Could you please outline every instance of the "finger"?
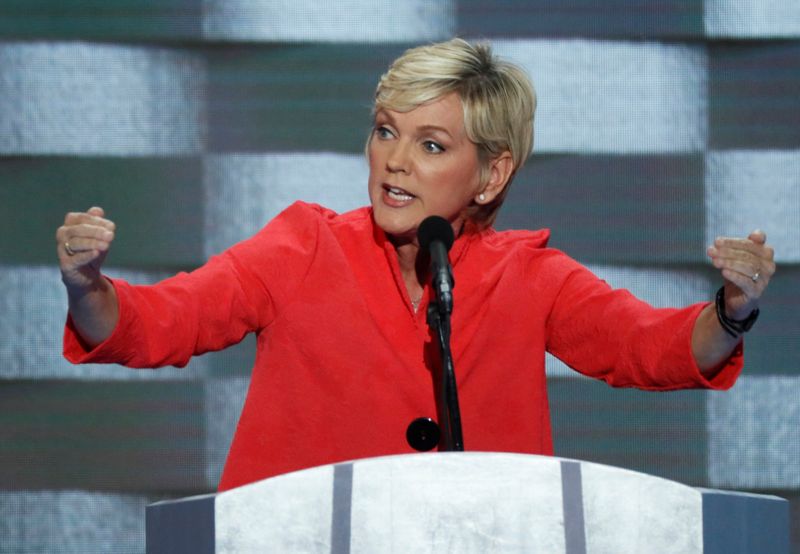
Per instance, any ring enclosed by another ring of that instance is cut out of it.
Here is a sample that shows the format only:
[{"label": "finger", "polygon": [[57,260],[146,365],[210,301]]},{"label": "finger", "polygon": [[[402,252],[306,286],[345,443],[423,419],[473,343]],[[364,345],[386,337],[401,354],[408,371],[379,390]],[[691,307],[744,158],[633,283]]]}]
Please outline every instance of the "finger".
[{"label": "finger", "polygon": [[758,244],[765,245],[767,238],[766,233],[759,229],[757,229],[748,234],[748,239]]},{"label": "finger", "polygon": [[755,242],[749,238],[725,237],[716,237],[712,246],[713,247],[719,250],[729,249],[735,251],[747,251],[755,254],[759,252],[764,248],[763,244]]},{"label": "finger", "polygon": [[87,212],[71,212],[65,215],[64,226],[70,226],[84,224],[89,224],[105,228],[113,231],[117,228],[114,222],[103,217]]},{"label": "finger", "polygon": [[91,238],[75,237],[63,243],[63,249],[68,256],[74,256],[75,254],[94,250],[102,252],[109,250],[110,246],[110,242]]},{"label": "finger", "polygon": [[[722,268],[727,264],[735,263],[739,266],[734,268],[744,273],[752,275],[756,273],[770,277],[776,272],[777,267],[774,261],[774,252],[772,248],[764,245],[755,255],[746,251],[731,249],[717,249],[714,247],[709,247],[707,253],[711,259],[713,265],[718,268]],[[752,270],[747,269],[748,264]]]},{"label": "finger", "polygon": [[113,239],[115,235],[114,231],[105,227],[99,226],[92,224],[82,224],[71,229],[70,234],[74,235],[77,238],[94,239],[110,243]]},{"label": "finger", "polygon": [[115,232],[107,228],[87,223],[72,225],[64,225],[57,230],[56,236],[57,242],[75,242],[79,239],[94,239],[110,243],[115,238]]},{"label": "finger", "polygon": [[104,217],[104,211],[102,207],[97,206],[93,206],[87,210],[87,213],[94,216],[100,217]]},{"label": "finger", "polygon": [[758,260],[755,265],[751,262],[743,262],[739,260],[719,258],[712,258],[712,264],[719,269],[727,269],[745,276],[751,279],[756,276],[762,292],[767,285],[777,269],[777,265],[773,261],[767,260]]},{"label": "finger", "polygon": [[749,259],[715,257],[711,259],[715,268],[731,270],[751,278],[753,276],[762,272],[761,264],[756,261]]},{"label": "finger", "polygon": [[721,237],[716,239],[714,245],[708,248],[707,252],[710,257],[736,258],[742,260],[747,260],[757,268],[767,265],[774,266],[774,249],[763,242],[757,242],[766,240],[766,236],[761,231],[755,231],[746,239],[740,239]]},{"label": "finger", "polygon": [[713,247],[709,247],[707,253],[711,260],[713,265],[718,268],[727,267],[735,267],[730,264],[735,264],[737,270],[746,273],[753,274],[760,271],[766,265],[772,263],[762,251],[760,256],[747,251],[726,248],[720,249]]},{"label": "finger", "polygon": [[722,246],[718,246],[716,240],[714,245],[710,246],[707,250],[708,256],[713,257],[733,258],[754,260],[757,263],[763,261],[772,261],[774,258],[774,250],[769,246],[760,244],[744,239],[744,243],[736,241],[732,242],[721,242]]},{"label": "finger", "polygon": [[753,281],[751,277],[730,269],[724,268],[721,272],[722,276],[742,290],[746,297],[751,300],[757,300],[760,296],[763,289],[762,284],[757,281]]},{"label": "finger", "polygon": [[84,212],[71,212],[66,214],[63,225],[68,226],[87,224],[93,225],[111,230],[115,230],[116,226],[113,221]]}]

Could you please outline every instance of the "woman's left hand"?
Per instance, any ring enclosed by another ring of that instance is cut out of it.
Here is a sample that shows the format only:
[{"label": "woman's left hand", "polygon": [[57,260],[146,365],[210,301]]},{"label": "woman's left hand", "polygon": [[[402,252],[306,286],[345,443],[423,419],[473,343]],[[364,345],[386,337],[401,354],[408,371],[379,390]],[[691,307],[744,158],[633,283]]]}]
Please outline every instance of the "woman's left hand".
[{"label": "woman's left hand", "polygon": [[718,237],[706,251],[714,266],[720,270],[725,282],[725,294],[726,314],[733,320],[743,320],[758,306],[759,300],[776,270],[774,259],[774,250],[766,244],[766,233],[756,229],[746,239],[725,237]]}]

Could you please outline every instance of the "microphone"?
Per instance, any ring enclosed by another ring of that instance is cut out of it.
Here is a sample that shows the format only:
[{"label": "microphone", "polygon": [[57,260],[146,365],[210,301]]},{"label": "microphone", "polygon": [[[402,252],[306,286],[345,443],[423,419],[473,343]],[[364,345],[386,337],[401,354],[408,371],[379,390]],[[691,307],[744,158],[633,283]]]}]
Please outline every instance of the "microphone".
[{"label": "microphone", "polygon": [[431,303],[428,308],[427,319],[428,324],[437,336],[441,358],[441,368],[438,409],[444,440],[443,449],[449,451],[464,451],[457,386],[450,344],[450,317],[453,307],[453,293],[454,281],[448,257],[448,252],[454,242],[454,234],[450,223],[442,217],[431,216],[422,221],[418,229],[418,242],[423,249],[429,252],[433,287],[436,295],[436,307]]},{"label": "microphone", "polygon": [[424,250],[429,252],[431,267],[432,281],[440,313],[452,314],[453,304],[453,293],[454,281],[448,257],[448,253],[454,241],[454,234],[450,223],[442,217],[436,216],[428,216],[420,225],[418,229],[418,240],[420,245]]}]

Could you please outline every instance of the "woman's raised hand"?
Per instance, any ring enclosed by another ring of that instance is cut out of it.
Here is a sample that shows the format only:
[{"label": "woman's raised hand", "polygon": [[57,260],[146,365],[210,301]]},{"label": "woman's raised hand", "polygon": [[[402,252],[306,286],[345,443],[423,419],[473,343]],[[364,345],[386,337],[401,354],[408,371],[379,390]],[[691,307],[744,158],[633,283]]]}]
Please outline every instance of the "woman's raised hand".
[{"label": "woman's raised hand", "polygon": [[754,308],[758,307],[759,300],[776,270],[774,259],[774,251],[766,242],[766,233],[756,229],[746,238],[718,237],[708,249],[707,253],[715,267],[720,270],[726,285],[725,289],[726,312],[734,319],[744,319]]},{"label": "woman's raised hand", "polygon": [[115,224],[104,217],[104,210],[99,207],[93,207],[85,212],[72,212],[67,214],[63,224],[56,233],[57,250],[63,282],[71,294],[85,292],[96,288],[101,280],[100,268],[105,259],[115,235]]}]

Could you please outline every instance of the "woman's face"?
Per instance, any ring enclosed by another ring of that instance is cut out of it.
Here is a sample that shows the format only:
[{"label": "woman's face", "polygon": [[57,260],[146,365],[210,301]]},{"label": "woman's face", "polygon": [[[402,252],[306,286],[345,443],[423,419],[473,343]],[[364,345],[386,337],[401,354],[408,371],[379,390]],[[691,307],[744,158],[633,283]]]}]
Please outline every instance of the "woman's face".
[{"label": "woman's face", "polygon": [[457,94],[452,93],[405,113],[382,109],[376,113],[374,127],[368,148],[370,169],[369,193],[376,224],[395,239],[415,240],[417,227],[426,216],[437,215],[450,221],[457,235],[465,219],[465,211],[480,191],[480,167],[477,148],[467,137],[464,126],[462,104]]}]

